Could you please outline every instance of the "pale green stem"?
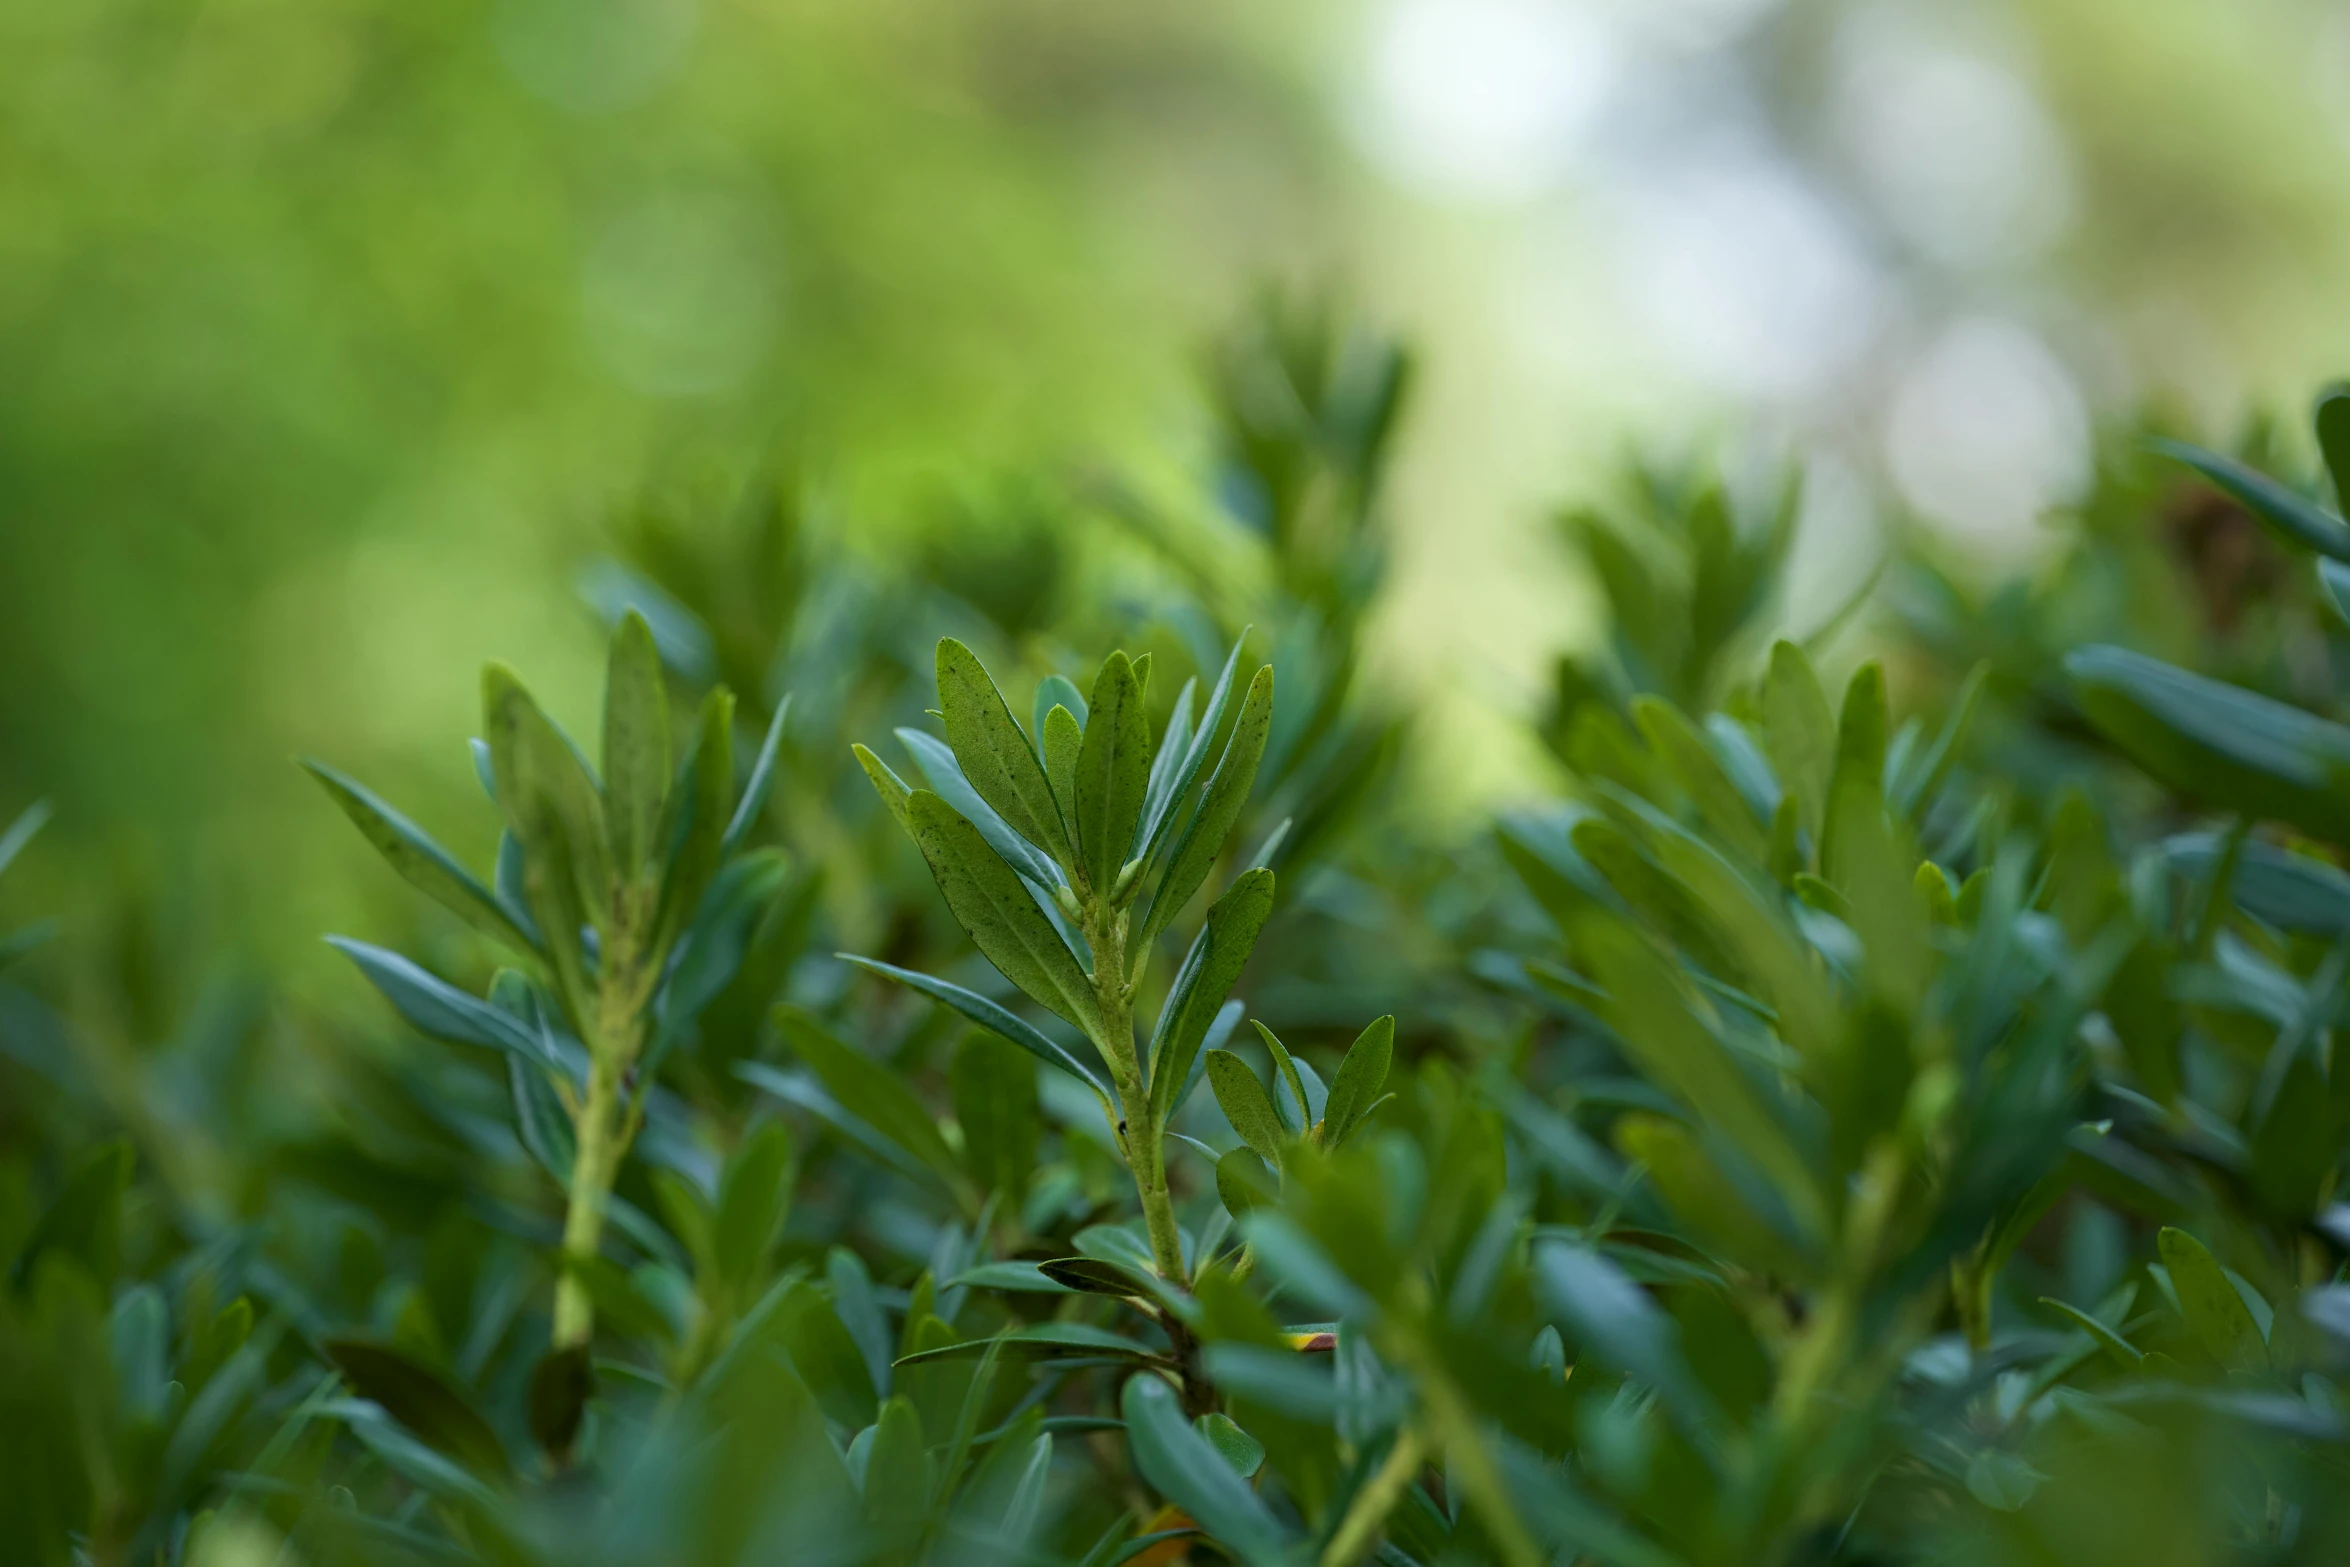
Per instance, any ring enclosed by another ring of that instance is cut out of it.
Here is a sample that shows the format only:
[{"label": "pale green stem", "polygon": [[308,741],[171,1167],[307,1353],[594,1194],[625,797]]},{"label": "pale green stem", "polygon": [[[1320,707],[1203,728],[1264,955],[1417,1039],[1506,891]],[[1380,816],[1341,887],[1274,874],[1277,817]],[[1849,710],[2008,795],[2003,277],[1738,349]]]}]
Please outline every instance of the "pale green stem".
[{"label": "pale green stem", "polygon": [[565,1266],[556,1288],[552,1348],[560,1350],[588,1344],[593,1336],[594,1308],[582,1269],[597,1256],[612,1188],[638,1118],[632,1106],[623,1124],[620,1080],[636,1056],[641,1034],[641,1005],[625,964],[615,964],[615,976],[600,989],[597,1024],[590,1045],[591,1062],[587,1090],[575,1123],[576,1149],[562,1242]]},{"label": "pale green stem", "polygon": [[1353,1567],[1368,1557],[1376,1547],[1387,1519],[1422,1467],[1427,1447],[1416,1425],[1406,1424],[1398,1433],[1389,1453],[1379,1468],[1356,1493],[1343,1520],[1320,1558],[1320,1567]]},{"label": "pale green stem", "polygon": [[1156,1267],[1163,1277],[1180,1284],[1188,1281],[1165,1168],[1164,1133],[1153,1108],[1134,1037],[1132,987],[1127,975],[1127,919],[1097,906],[1089,931],[1094,958],[1096,1003],[1102,1019],[1102,1037],[1096,1041],[1111,1069],[1119,1099],[1128,1161],[1136,1186]]}]

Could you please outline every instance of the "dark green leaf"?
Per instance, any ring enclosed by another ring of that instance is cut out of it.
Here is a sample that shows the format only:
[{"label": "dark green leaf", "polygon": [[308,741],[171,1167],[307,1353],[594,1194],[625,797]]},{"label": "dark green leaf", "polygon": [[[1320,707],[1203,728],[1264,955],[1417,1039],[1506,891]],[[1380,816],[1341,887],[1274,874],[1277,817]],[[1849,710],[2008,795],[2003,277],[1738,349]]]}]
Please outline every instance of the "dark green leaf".
[{"label": "dark green leaf", "polygon": [[1007,1203],[1019,1203],[1034,1167],[1041,1125],[1034,1058],[993,1030],[970,1030],[957,1048],[950,1071],[953,1102],[963,1137],[963,1159],[973,1181],[982,1191],[999,1192]]},{"label": "dark green leaf", "polygon": [[952,1191],[964,1189],[963,1169],[928,1113],[896,1074],[837,1039],[811,1014],[797,1007],[783,1006],[774,1015],[786,1041],[841,1105],[941,1177]]},{"label": "dark green leaf", "polygon": [[1237,1218],[1256,1208],[1275,1202],[1279,1193],[1277,1181],[1263,1158],[1249,1147],[1239,1147],[1226,1152],[1215,1163],[1215,1181],[1218,1195],[1228,1213]]},{"label": "dark green leaf", "polygon": [[977,793],[1016,833],[1066,863],[1073,863],[1072,843],[1034,746],[1015,721],[995,684],[968,648],[951,638],[938,643],[936,673],[946,737],[963,772]]},{"label": "dark green leaf", "polygon": [[1091,696],[1090,715],[1084,728],[1075,776],[1076,815],[1074,824],[1080,863],[1097,896],[1111,898],[1137,831],[1150,769],[1148,719],[1142,691],[1126,654],[1114,651],[1101,667]]},{"label": "dark green leaf", "polygon": [[329,936],[328,943],[350,958],[414,1028],[433,1037],[508,1051],[536,1066],[560,1070],[562,1066],[543,1036],[500,1009],[456,989],[399,954],[347,938]]},{"label": "dark green leaf", "polygon": [[1225,751],[1203,792],[1198,807],[1176,840],[1168,868],[1154,895],[1135,948],[1138,955],[1147,951],[1150,942],[1173,920],[1205,880],[1249,796],[1270,731],[1273,708],[1274,672],[1269,665],[1261,667],[1251,682]]},{"label": "dark green leaf", "polygon": [[512,1479],[510,1460],[495,1432],[464,1392],[440,1372],[393,1345],[355,1338],[329,1338],[321,1342],[321,1349],[361,1396],[373,1401],[427,1445],[475,1471],[504,1483]]},{"label": "dark green leaf", "polygon": [[721,1277],[742,1298],[761,1283],[768,1254],[782,1226],[790,1195],[791,1140],[787,1128],[779,1121],[767,1121],[752,1131],[728,1162],[720,1183],[712,1228],[714,1261]]},{"label": "dark green leaf", "polygon": [[1251,1567],[1278,1567],[1286,1561],[1294,1540],[1228,1459],[1185,1419],[1176,1391],[1153,1374],[1130,1377],[1119,1400],[1138,1470],[1152,1485],[1198,1523],[1215,1541]]},{"label": "dark green leaf", "polygon": [[2193,468],[2242,505],[2287,544],[2350,562],[2350,526],[2283,484],[2236,461],[2181,442],[2157,438],[2152,448]]},{"label": "dark green leaf", "polygon": [[983,953],[1016,987],[1092,1036],[1100,1025],[1091,983],[1077,959],[1015,871],[994,853],[979,832],[932,792],[916,791],[909,799],[909,817],[914,835],[953,913]]},{"label": "dark green leaf", "polygon": [[590,1346],[582,1343],[549,1351],[533,1368],[527,1399],[530,1429],[534,1439],[559,1465],[567,1461],[584,1419],[587,1401],[594,1393],[595,1383]]},{"label": "dark green leaf", "polygon": [[18,1252],[11,1269],[11,1284],[20,1291],[31,1281],[41,1258],[53,1252],[79,1263],[102,1290],[111,1286],[121,1263],[121,1201],[130,1181],[134,1160],[129,1140],[118,1138],[103,1143],[80,1166],[36,1224]]},{"label": "dark green leaf", "polygon": [[2122,649],[2102,646],[2080,649],[2066,657],[2065,666],[2086,714],[2099,729],[2143,769],[2179,793],[2247,814],[2286,821],[2329,840],[2342,836],[2345,806],[2350,803],[2350,730],[2290,706]]},{"label": "dark green leaf", "polygon": [[1156,1115],[1163,1121],[1173,1111],[1176,1093],[1188,1082],[1196,1055],[1247,963],[1274,901],[1275,879],[1271,870],[1258,869],[1245,872],[1212,907],[1163,1009],[1151,1049],[1149,1094]]},{"label": "dark green leaf", "polygon": [[1108,1106],[1111,1100],[1111,1086],[1099,1071],[1086,1065],[1077,1056],[997,1003],[964,988],[930,976],[844,953],[839,955],[844,961],[904,984],[947,1005],[974,1022],[1005,1037],[1038,1058],[1089,1084]]},{"label": "dark green leaf", "polygon": [[672,766],[666,679],[650,628],[642,616],[632,609],[622,617],[611,640],[605,697],[603,745],[604,810],[615,868],[624,880],[635,881],[657,867],[657,838]]},{"label": "dark green leaf", "polygon": [[731,817],[734,788],[732,750],[734,698],[723,687],[710,690],[699,712],[696,738],[671,789],[662,838],[667,847],[654,952],[666,953],[699,908],[704,894],[720,869],[724,836]]},{"label": "dark green leaf", "polygon": [[494,894],[421,829],[354,780],[318,761],[306,760],[302,763],[400,876],[486,934],[525,956],[536,948],[500,904]]}]

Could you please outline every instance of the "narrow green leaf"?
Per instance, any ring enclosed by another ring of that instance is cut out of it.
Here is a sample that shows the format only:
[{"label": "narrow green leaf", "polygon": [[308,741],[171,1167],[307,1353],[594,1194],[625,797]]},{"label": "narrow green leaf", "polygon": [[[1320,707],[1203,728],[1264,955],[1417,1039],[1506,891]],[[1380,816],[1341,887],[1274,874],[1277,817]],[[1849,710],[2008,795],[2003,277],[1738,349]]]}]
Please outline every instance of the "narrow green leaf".
[{"label": "narrow green leaf", "polygon": [[[572,879],[573,901],[603,929],[610,919],[612,880],[601,793],[575,747],[543,712],[511,671],[493,663],[483,671],[485,727],[493,758],[499,802],[528,857],[551,873],[559,866]],[[551,934],[549,913],[533,905],[543,933]]]},{"label": "narrow green leaf", "polygon": [[320,783],[367,839],[401,877],[483,932],[524,956],[535,956],[535,946],[500,905],[495,895],[424,831],[356,781],[316,760],[301,763]]},{"label": "narrow green leaf", "polygon": [[1283,1147],[1288,1135],[1263,1085],[1243,1059],[1230,1051],[1220,1050],[1208,1053],[1206,1072],[1214,1095],[1228,1122],[1250,1149],[1276,1168],[1281,1164]]},{"label": "narrow green leaf", "polygon": [[1064,676],[1054,672],[1040,680],[1032,707],[1032,722],[1037,733],[1041,738],[1051,707],[1058,705],[1068,709],[1081,728],[1088,715],[1087,703],[1076,685]]},{"label": "narrow green leaf", "polygon": [[1261,667],[1251,682],[1222,757],[1203,792],[1197,808],[1175,843],[1169,866],[1154,895],[1135,948],[1137,955],[1146,954],[1152,940],[1173,920],[1205,880],[1248,797],[1269,736],[1273,709],[1274,677],[1271,665]]},{"label": "narrow green leaf", "polygon": [[1147,862],[1153,861],[1177,819],[1179,806],[1196,779],[1222,723],[1229,704],[1240,655],[1248,633],[1245,629],[1233,646],[1177,764],[1172,769],[1162,792],[1153,792],[1151,809],[1146,814],[1137,855]]},{"label": "narrow green leaf", "polygon": [[997,687],[968,647],[949,637],[938,644],[936,670],[946,737],[965,776],[983,800],[1018,834],[1066,863],[1074,863],[1071,840],[1034,746],[1013,717]]},{"label": "narrow green leaf", "polygon": [[1097,896],[1111,897],[1139,822],[1150,766],[1148,728],[1143,693],[1126,654],[1114,651],[1103,663],[1092,692],[1090,717],[1084,728],[1075,777],[1076,811],[1075,824],[1079,861]]},{"label": "narrow green leaf", "polygon": [[2085,1331],[2122,1369],[2135,1371],[2141,1367],[2146,1357],[2115,1330],[2087,1312],[2061,1301],[2047,1297],[2040,1297],[2040,1304],[2053,1308]]},{"label": "narrow green leaf", "polygon": [[950,1082],[957,1120],[963,1135],[963,1159],[973,1181],[981,1190],[1000,1193],[1006,1203],[1018,1205],[1034,1168],[1041,1125],[1035,1059],[994,1030],[974,1029],[960,1042],[950,1068]]},{"label": "narrow green leaf", "polygon": [[2232,1371],[2265,1372],[2269,1365],[2268,1346],[2248,1305],[2222,1267],[2202,1243],[2182,1230],[2165,1226],[2157,1235],[2158,1249],[2182,1314],[2197,1340],[2222,1367]]},{"label": "narrow green leaf", "polygon": [[665,674],[648,623],[633,609],[621,618],[610,643],[604,714],[603,751],[604,808],[616,870],[623,879],[634,881],[657,864],[656,840],[672,766]]},{"label": "narrow green leaf", "polygon": [[[1277,1078],[1273,1098],[1278,1119],[1291,1133],[1303,1136],[1315,1119],[1313,1106],[1301,1066],[1269,1027],[1260,1020],[1251,1019],[1251,1024],[1268,1050]],[[1285,1086],[1289,1097],[1284,1100],[1281,1091]]]},{"label": "narrow green leaf", "polygon": [[944,980],[846,953],[835,955],[867,971],[901,982],[955,1009],[972,1021],[1007,1038],[1031,1054],[1076,1077],[1094,1089],[1107,1109],[1111,1100],[1111,1085],[1098,1070],[1089,1066],[1064,1047],[994,1001]]},{"label": "narrow green leaf", "polygon": [[1175,1391],[1158,1377],[1145,1374],[1129,1379],[1119,1400],[1138,1470],[1151,1484],[1197,1522],[1216,1541],[1249,1567],[1284,1567],[1294,1543],[1289,1533],[1275,1518],[1266,1503],[1212,1443],[1188,1424]]},{"label": "narrow green leaf", "polygon": [[945,743],[913,727],[894,731],[915,760],[929,787],[977,829],[997,856],[1023,876],[1043,894],[1062,884],[1066,879],[1050,855],[1023,836],[993,810],[966,778],[954,753]]},{"label": "narrow green leaf", "polygon": [[2224,456],[2180,442],[2157,438],[2151,448],[2193,468],[2252,512],[2253,516],[2288,545],[2350,562],[2350,526],[2278,481]]},{"label": "narrow green leaf", "polygon": [[919,1416],[910,1400],[898,1395],[882,1404],[866,1464],[863,1489],[863,1513],[867,1524],[876,1530],[883,1547],[902,1547],[920,1531],[929,1507],[933,1471]]},{"label": "narrow green leaf", "polygon": [[1762,694],[1764,745],[1781,783],[1800,802],[1800,825],[1816,842],[1823,828],[1828,784],[1836,757],[1836,725],[1822,687],[1808,659],[1794,643],[1782,640],[1773,645]]},{"label": "narrow green leaf", "polygon": [[362,1397],[370,1399],[426,1444],[474,1471],[504,1484],[512,1479],[511,1462],[493,1428],[465,1394],[443,1374],[394,1345],[355,1338],[327,1338],[319,1347]]},{"label": "narrow green leaf", "polygon": [[737,1300],[746,1299],[761,1281],[767,1256],[783,1224],[790,1193],[788,1175],[793,1150],[788,1129],[781,1121],[766,1121],[753,1130],[730,1159],[721,1178],[712,1227],[712,1252],[720,1277],[735,1291]]},{"label": "narrow green leaf", "polygon": [[1392,1015],[1373,1020],[1349,1049],[1332,1082],[1322,1124],[1322,1145],[1333,1149],[1341,1145],[1380,1097],[1390,1069],[1396,1024]]},{"label": "narrow green leaf", "polygon": [[698,717],[696,739],[672,789],[663,835],[667,848],[654,953],[665,954],[691,919],[721,865],[725,832],[732,815],[734,783],[732,742],[734,699],[722,686],[707,693]]},{"label": "narrow green leaf", "polygon": [[1083,729],[1069,707],[1057,704],[1045,716],[1041,731],[1048,782],[1065,816],[1075,821],[1077,810],[1077,770],[1083,742]]},{"label": "narrow green leaf", "polygon": [[785,1040],[840,1105],[940,1177],[952,1191],[967,1190],[962,1166],[939,1132],[930,1115],[897,1075],[835,1037],[811,1013],[788,1005],[777,1008],[775,1018]]},{"label": "narrow green leaf", "polygon": [[88,1155],[48,1207],[18,1251],[11,1268],[11,1285],[20,1291],[32,1280],[38,1261],[53,1251],[79,1261],[102,1290],[111,1286],[120,1267],[121,1203],[133,1170],[134,1158],[128,1138],[113,1138]]},{"label": "narrow green leaf", "polygon": [[1193,711],[1198,688],[1196,679],[1187,679],[1179,693],[1153,758],[1146,786],[1142,825],[1135,852],[1138,856],[1144,852],[1150,828],[1159,816],[1175,786],[1177,775],[1190,749]]},{"label": "narrow green leaf", "polygon": [[953,914],[985,955],[1017,987],[1093,1037],[1101,1024],[1091,984],[1078,960],[1016,872],[993,852],[979,832],[935,793],[916,790],[909,799],[909,819],[914,835]]},{"label": "narrow green leaf", "polygon": [[1265,1460],[1266,1450],[1264,1444],[1248,1434],[1227,1415],[1218,1412],[1199,1416],[1193,1422],[1194,1428],[1242,1479],[1253,1478]]},{"label": "narrow green leaf", "polygon": [[751,772],[721,841],[721,859],[736,853],[757,823],[773,790],[780,746],[790,712],[792,697],[788,692],[776,706]]},{"label": "narrow green leaf", "polygon": [[2313,425],[2323,459],[2333,482],[2337,511],[2350,505],[2350,384],[2335,382],[2322,391],[2313,410]]},{"label": "narrow green leaf", "polygon": [[1149,1095],[1156,1113],[1162,1121],[1172,1113],[1174,1094],[1188,1081],[1194,1060],[1251,955],[1274,901],[1275,879],[1271,871],[1260,869],[1244,873],[1210,909],[1194,947],[1164,1006],[1151,1048]]},{"label": "narrow green leaf", "polygon": [[1227,1212],[1236,1219],[1254,1209],[1274,1202],[1278,1196],[1278,1184],[1266,1161],[1254,1149],[1244,1146],[1230,1150],[1217,1159],[1215,1166],[1215,1182],[1218,1194]]},{"label": "narrow green leaf", "polygon": [[537,1067],[561,1070],[561,1062],[539,1032],[524,1026],[509,1014],[442,981],[400,954],[343,937],[329,937],[327,942],[350,958],[414,1028],[435,1038],[509,1051]]},{"label": "narrow green leaf", "polygon": [[1636,697],[1631,707],[1639,732],[1685,794],[1689,795],[1705,825],[1739,856],[1759,864],[1768,858],[1769,846],[1765,829],[1694,725],[1674,705],[1654,695]]},{"label": "narrow green leaf", "polygon": [[2350,730],[2266,697],[2119,648],[2102,646],[2075,650],[2064,661],[2075,691],[2090,721],[2143,769],[2178,793],[2246,814],[2289,822],[2332,842],[2343,838],[2345,809],[2350,806]]},{"label": "narrow green leaf", "polygon": [[1140,1361],[1157,1358],[1157,1352],[1145,1344],[1108,1330],[1074,1322],[1048,1322],[1010,1331],[998,1337],[960,1341],[901,1355],[893,1364],[900,1367],[950,1359],[979,1357],[998,1344],[1005,1354],[1033,1354],[1051,1358],[1069,1357],[1088,1358],[1108,1357]]},{"label": "narrow green leaf", "polygon": [[901,827],[912,833],[907,804],[910,788],[868,748],[860,743],[852,745],[852,752],[891,814]]}]

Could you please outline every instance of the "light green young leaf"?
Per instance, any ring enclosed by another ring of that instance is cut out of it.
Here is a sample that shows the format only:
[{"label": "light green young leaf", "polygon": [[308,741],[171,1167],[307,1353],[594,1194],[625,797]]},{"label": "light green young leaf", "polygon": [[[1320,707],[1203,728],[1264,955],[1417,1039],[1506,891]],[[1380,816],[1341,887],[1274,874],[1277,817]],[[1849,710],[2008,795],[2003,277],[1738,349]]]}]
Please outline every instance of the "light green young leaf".
[{"label": "light green young leaf", "polygon": [[1017,833],[1067,864],[1074,864],[1073,845],[1035,749],[1010,712],[998,688],[968,648],[949,637],[938,644],[936,670],[945,733],[964,774],[978,794]]},{"label": "light green young leaf", "polygon": [[605,699],[603,745],[604,808],[616,870],[624,881],[636,882],[659,863],[656,840],[672,766],[667,695],[661,660],[648,623],[633,609],[623,616],[610,643]]},{"label": "light green young leaf", "polygon": [[1207,1053],[1207,1075],[1220,1109],[1250,1149],[1276,1168],[1280,1165],[1283,1145],[1289,1136],[1263,1086],[1244,1060],[1230,1051],[1220,1050]]},{"label": "light green young leaf", "polygon": [[1074,821],[1077,809],[1077,771],[1083,740],[1083,731],[1079,721],[1066,705],[1056,704],[1045,716],[1041,729],[1048,782],[1066,817]]},{"label": "light green young leaf", "polygon": [[1194,783],[1225,717],[1240,656],[1247,634],[1245,629],[1233,646],[1186,745],[1161,789],[1156,778],[1136,855],[1148,862],[1154,860],[1176,821],[1180,804]]},{"label": "light green young leaf", "polygon": [[1232,735],[1191,819],[1176,840],[1168,868],[1155,893],[1134,949],[1138,959],[1188,902],[1208,875],[1252,788],[1270,730],[1273,709],[1274,677],[1271,665],[1258,669],[1234,724]]},{"label": "light green young leaf", "polygon": [[1836,754],[1835,720],[1819,681],[1807,658],[1794,643],[1782,640],[1773,645],[1762,694],[1764,745],[1781,783],[1800,802],[1800,824],[1816,842],[1822,830],[1827,789]]},{"label": "light green young leaf", "polygon": [[909,797],[909,825],[952,912],[984,954],[1016,987],[1096,1038],[1101,1021],[1091,985],[1081,965],[1015,871],[996,855],[976,829],[930,791],[917,791]]},{"label": "light green young leaf", "polygon": [[1076,829],[1080,863],[1097,896],[1110,898],[1136,832],[1149,775],[1148,717],[1141,687],[1125,653],[1114,651],[1102,665],[1091,695],[1091,713],[1083,733],[1075,777]]}]

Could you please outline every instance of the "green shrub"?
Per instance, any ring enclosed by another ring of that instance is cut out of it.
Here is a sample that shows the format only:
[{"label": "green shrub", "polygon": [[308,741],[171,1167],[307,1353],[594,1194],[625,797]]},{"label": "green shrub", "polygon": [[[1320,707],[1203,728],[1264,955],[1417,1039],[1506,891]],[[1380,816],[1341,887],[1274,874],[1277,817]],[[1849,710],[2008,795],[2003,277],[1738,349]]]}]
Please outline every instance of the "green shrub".
[{"label": "green shrub", "polygon": [[[352,779],[311,763],[328,793],[426,903],[407,952],[337,938],[401,1022],[340,1023],[247,983],[180,993],[140,943],[58,943],[0,1011],[11,1073],[0,1206],[0,1563],[1165,1563],[1289,1563],[2261,1562],[2350,1560],[2350,1210],[2340,1191],[2350,1087],[2334,1046],[2350,982],[2350,741],[2330,686],[2350,527],[2308,486],[2191,447],[2112,455],[2084,518],[2036,582],[1981,591],[1917,554],[1899,560],[1878,659],[1853,659],[1861,621],[1774,642],[1792,498],[1743,520],[1711,481],[1646,482],[1630,521],[1578,521],[1609,605],[1601,650],[1563,667],[1543,729],[1569,770],[1565,793],[1462,845],[1430,836],[1387,764],[1410,731],[1352,678],[1378,563],[1375,495],[1404,383],[1402,359],[1307,312],[1271,312],[1217,358],[1222,517],[1197,551],[1175,519],[1122,495],[1103,537],[1178,566],[1151,598],[1096,600],[1075,531],[1047,594],[994,594],[981,535],[898,579],[809,546],[791,487],[752,487],[735,523],[647,523],[588,583],[614,634],[596,759],[493,667],[475,754],[504,834],[484,875]],[[2177,506],[2275,536],[2276,563],[2185,624],[2195,568],[2159,531]],[[2350,489],[2350,397],[2320,402],[2318,445]],[[1194,567],[1243,549],[1267,569],[1246,589]],[[1074,680],[1068,647],[1128,644]]]}]

